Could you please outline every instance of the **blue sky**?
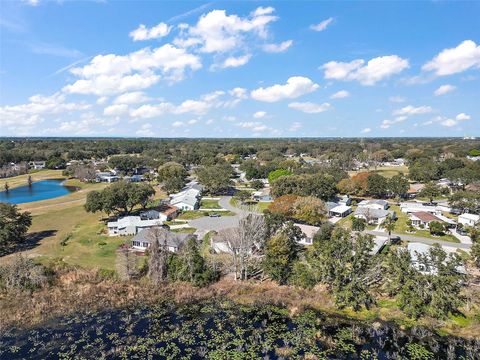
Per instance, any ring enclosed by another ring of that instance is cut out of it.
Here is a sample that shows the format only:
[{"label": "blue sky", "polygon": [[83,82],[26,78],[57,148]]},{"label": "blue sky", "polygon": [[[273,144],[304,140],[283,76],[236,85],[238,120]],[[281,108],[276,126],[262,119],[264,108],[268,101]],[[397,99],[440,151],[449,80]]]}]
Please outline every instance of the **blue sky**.
[{"label": "blue sky", "polygon": [[1,1],[0,8],[0,136],[250,137],[397,136],[480,136],[480,2],[301,2],[247,1],[243,2],[133,1],[59,1],[31,0],[21,2]]}]

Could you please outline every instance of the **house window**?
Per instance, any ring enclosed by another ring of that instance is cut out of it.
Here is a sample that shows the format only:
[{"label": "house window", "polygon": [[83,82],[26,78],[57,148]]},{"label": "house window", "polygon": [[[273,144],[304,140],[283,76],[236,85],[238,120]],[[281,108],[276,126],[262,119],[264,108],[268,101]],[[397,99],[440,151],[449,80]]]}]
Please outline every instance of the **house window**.
[{"label": "house window", "polygon": [[142,244],[138,241],[134,241],[132,242],[133,246],[140,247],[141,245]]},{"label": "house window", "polygon": [[149,245],[149,243],[147,242],[143,242],[142,244],[144,248],[147,248]]}]

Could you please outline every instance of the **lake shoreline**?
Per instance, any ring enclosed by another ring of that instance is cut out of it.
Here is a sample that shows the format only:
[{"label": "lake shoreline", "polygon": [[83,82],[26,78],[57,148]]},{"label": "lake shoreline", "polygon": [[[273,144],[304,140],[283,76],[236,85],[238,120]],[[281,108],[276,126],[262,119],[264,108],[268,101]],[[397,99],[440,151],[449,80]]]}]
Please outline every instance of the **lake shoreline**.
[{"label": "lake shoreline", "polygon": [[67,179],[63,178],[52,178],[48,179],[33,181],[31,185],[24,185],[9,189],[8,191],[5,190],[0,192],[0,202],[3,202],[18,205],[53,199],[70,194],[75,191],[79,190],[79,188],[74,186],[64,185]]}]

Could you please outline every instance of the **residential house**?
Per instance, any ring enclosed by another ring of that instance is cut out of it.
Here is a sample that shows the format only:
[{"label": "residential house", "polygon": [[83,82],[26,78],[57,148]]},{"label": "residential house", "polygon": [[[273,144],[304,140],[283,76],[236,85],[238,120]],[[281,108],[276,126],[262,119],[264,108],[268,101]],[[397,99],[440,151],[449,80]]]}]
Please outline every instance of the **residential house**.
[{"label": "residential house", "polygon": [[196,189],[192,188],[190,189],[184,190],[176,194],[171,195],[170,204],[176,207],[181,210],[185,211],[189,210],[189,211],[198,209],[200,202],[200,191]]},{"label": "residential house", "polygon": [[412,183],[414,184],[410,184],[410,186],[408,190],[407,191],[407,197],[410,198],[415,198],[418,194],[425,186],[425,184],[419,183]]},{"label": "residential house", "polygon": [[29,167],[30,169],[39,170],[44,169],[46,166],[46,162],[44,161],[32,161],[29,163]]},{"label": "residential house", "polygon": [[350,206],[352,202],[352,199],[347,195],[343,195],[337,199],[338,204],[342,204],[345,205]]},{"label": "residential house", "polygon": [[132,238],[131,243],[134,250],[145,252],[155,240],[160,242],[160,245],[163,246],[165,241],[168,251],[176,253],[186,242],[190,238],[195,236],[191,234],[175,233],[163,228],[155,227],[157,228],[150,228],[141,230],[137,235]]},{"label": "residential house", "polygon": [[142,182],[144,179],[143,175],[141,175],[135,174],[137,175],[128,176],[124,176],[123,179],[124,181],[129,182],[135,183]]},{"label": "residential house", "polygon": [[98,182],[105,182],[110,183],[115,182],[120,180],[120,178],[113,173],[111,172],[97,172],[96,174],[96,178]]},{"label": "residential house", "polygon": [[143,220],[141,216],[126,216],[113,221],[107,223],[108,231],[110,236],[126,235],[134,235],[144,229],[148,228],[161,226],[163,223],[163,221],[159,219],[150,219],[144,218]]},{"label": "residential house", "polygon": [[417,211],[419,212],[413,212],[409,214],[409,216],[413,226],[421,228],[428,228],[430,223],[433,222],[438,222],[443,223],[443,222],[440,218],[429,212],[421,211]]},{"label": "residential house", "polygon": [[355,210],[354,217],[363,219],[369,224],[380,224],[390,215],[393,219],[397,219],[395,211],[375,208],[360,206]]},{"label": "residential house", "polygon": [[352,212],[352,208],[349,206],[344,204],[340,204],[332,208],[328,211],[329,216],[334,217],[342,217],[342,218],[347,216]]},{"label": "residential house", "polygon": [[366,208],[382,210],[387,210],[389,207],[389,203],[385,200],[372,199],[368,200],[362,200],[359,204],[358,202],[358,207],[362,207]]},{"label": "residential house", "polygon": [[270,195],[270,188],[265,188],[260,190],[259,190],[252,193],[252,196],[254,200],[259,201],[269,202],[273,201],[272,197]]},{"label": "residential house", "polygon": [[389,237],[385,236],[374,236],[373,240],[374,244],[374,245],[370,253],[374,255],[375,254],[379,253],[388,242],[389,241]]},{"label": "residential house", "polygon": [[302,245],[308,246],[313,244],[313,239],[315,235],[319,230],[319,227],[315,226],[308,225],[296,223],[294,225],[298,227],[302,232],[304,236],[305,237],[301,240],[297,242]]},{"label": "residential house", "polygon": [[466,226],[472,227],[480,223],[480,215],[473,214],[467,213],[465,213],[458,216],[458,223],[463,225]]},{"label": "residential house", "polygon": [[426,205],[422,203],[418,202],[403,202],[405,203],[400,203],[400,206],[401,212],[409,214],[411,213],[418,212],[427,212],[436,215],[441,215],[442,211],[443,211],[447,210],[443,207],[440,207],[436,205]]}]

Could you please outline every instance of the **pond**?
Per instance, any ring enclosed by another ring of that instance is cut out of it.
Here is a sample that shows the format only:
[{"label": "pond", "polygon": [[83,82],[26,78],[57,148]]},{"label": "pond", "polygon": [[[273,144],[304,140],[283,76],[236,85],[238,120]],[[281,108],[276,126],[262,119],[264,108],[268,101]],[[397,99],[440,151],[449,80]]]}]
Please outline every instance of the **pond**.
[{"label": "pond", "polygon": [[270,305],[243,305],[220,299],[175,305],[170,300],[147,306],[138,305],[122,309],[83,313],[52,319],[33,328],[9,328],[0,335],[0,359],[57,359],[61,358],[108,359],[276,359],[426,359],[476,359],[480,348],[479,341],[438,335],[424,328],[413,328],[405,331],[392,324],[379,322],[371,324],[335,318],[308,308],[291,318],[286,308]]},{"label": "pond", "polygon": [[64,186],[64,180],[59,180],[56,179],[52,180],[45,180],[33,182],[31,186],[26,185],[10,189],[8,192],[4,191],[0,192],[0,202],[4,202],[12,204],[20,204],[43,200],[51,199],[66,195],[76,190],[74,187],[70,187]]}]

